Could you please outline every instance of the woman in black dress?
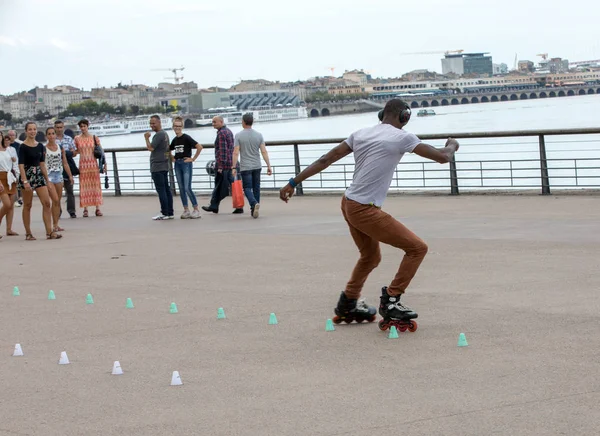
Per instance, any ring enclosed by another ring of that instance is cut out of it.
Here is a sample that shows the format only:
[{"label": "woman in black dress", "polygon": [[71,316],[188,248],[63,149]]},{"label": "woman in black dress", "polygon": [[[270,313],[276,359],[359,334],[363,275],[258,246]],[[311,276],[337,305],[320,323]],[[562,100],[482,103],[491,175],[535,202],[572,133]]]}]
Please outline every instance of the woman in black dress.
[{"label": "woman in black dress", "polygon": [[45,149],[43,145],[35,140],[37,133],[37,125],[33,122],[29,122],[25,124],[26,138],[19,148],[19,154],[20,184],[24,201],[22,214],[24,226],[26,231],[26,241],[37,240],[33,236],[30,228],[31,218],[31,211],[34,189],[37,194],[43,208],[43,219],[46,230],[47,239],[59,239],[63,236],[53,231],[52,227],[51,206],[51,195],[56,196],[56,191],[49,192],[47,187],[48,183],[48,175],[45,163]]}]

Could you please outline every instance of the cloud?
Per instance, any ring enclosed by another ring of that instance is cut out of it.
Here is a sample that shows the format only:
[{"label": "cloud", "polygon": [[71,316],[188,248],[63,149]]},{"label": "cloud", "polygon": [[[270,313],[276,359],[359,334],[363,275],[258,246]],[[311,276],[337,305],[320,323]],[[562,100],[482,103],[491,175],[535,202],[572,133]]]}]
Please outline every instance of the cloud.
[{"label": "cloud", "polygon": [[0,35],[0,45],[5,45],[15,47],[17,46],[17,42],[14,39]]},{"label": "cloud", "polygon": [[52,38],[49,42],[51,45],[61,50],[66,51],[75,51],[77,48],[73,45],[67,42],[57,38]]}]

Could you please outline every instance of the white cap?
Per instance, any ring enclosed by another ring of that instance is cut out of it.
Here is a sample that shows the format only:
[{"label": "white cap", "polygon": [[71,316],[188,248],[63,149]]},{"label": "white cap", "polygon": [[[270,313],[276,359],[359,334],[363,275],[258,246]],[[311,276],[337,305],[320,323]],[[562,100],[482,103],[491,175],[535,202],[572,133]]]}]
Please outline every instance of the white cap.
[{"label": "white cap", "polygon": [[171,383],[171,386],[178,386],[183,384],[179,373],[178,371],[173,371]]},{"label": "white cap", "polygon": [[120,361],[115,361],[113,366],[112,375],[122,375],[123,373],[123,371],[119,362]]},{"label": "white cap", "polygon": [[20,344],[16,344],[14,350],[13,356],[17,357],[19,356],[23,356],[23,352]]},{"label": "white cap", "polygon": [[63,364],[68,364],[70,363],[66,352],[64,350],[62,353],[61,351],[61,356],[59,362],[59,364],[65,365]]}]

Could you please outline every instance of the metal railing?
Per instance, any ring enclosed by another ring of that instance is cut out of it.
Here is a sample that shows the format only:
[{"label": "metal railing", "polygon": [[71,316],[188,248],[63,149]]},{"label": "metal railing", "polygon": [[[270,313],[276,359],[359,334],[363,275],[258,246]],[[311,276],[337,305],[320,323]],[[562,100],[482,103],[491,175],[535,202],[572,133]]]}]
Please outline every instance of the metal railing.
[{"label": "metal railing", "polygon": [[[538,190],[543,194],[550,194],[552,189],[600,189],[600,128],[585,129],[491,132],[419,135],[420,140],[440,148],[449,136],[459,140],[461,147],[454,160],[447,165],[441,165],[408,153],[396,168],[390,191],[424,190],[442,191],[457,195],[462,191],[487,190]],[[267,142],[273,173],[269,178],[264,170],[261,179],[262,190],[275,190],[286,184],[288,180],[345,138],[275,141]],[[117,196],[135,193],[154,193],[149,167],[149,153],[144,147],[106,149],[109,175],[113,185],[108,189]],[[352,180],[354,168],[354,160],[349,155],[321,173],[305,181],[297,187],[297,194],[301,196],[305,192],[339,191],[348,187]],[[206,172],[206,164],[214,158],[214,145],[207,144],[195,165],[192,183],[193,190],[198,193],[209,193],[213,188],[215,179]],[[171,167],[171,181],[175,180]]]}]

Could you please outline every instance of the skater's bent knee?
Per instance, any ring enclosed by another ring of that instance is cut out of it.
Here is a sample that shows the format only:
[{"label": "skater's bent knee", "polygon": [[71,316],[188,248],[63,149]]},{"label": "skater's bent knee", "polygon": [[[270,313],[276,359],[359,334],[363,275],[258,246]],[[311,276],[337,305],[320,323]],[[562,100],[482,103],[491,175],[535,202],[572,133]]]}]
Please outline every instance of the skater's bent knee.
[{"label": "skater's bent knee", "polygon": [[424,257],[427,253],[428,252],[428,248],[427,244],[422,241],[421,241],[411,250],[413,254],[420,257]]}]

